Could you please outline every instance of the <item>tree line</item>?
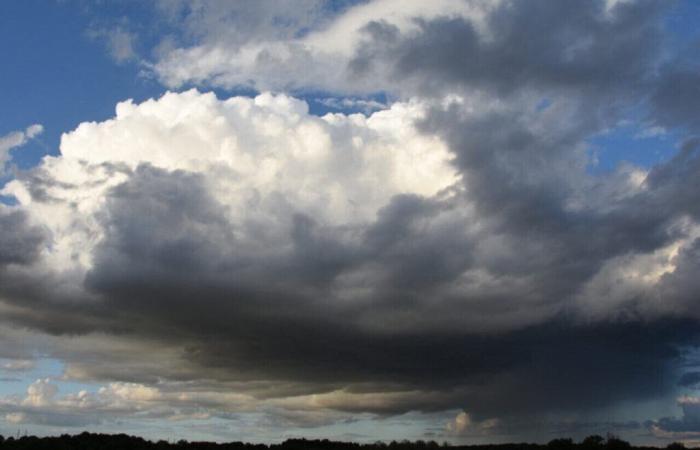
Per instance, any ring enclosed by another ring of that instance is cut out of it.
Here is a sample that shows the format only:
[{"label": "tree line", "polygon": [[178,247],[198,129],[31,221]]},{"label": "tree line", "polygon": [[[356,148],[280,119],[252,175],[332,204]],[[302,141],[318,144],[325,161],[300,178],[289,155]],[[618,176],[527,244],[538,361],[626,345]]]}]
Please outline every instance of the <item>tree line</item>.
[{"label": "tree line", "polygon": [[[121,434],[101,434],[84,432],[80,434],[43,437],[30,436],[14,437],[4,437],[0,434],[0,449],[5,450],[168,450],[440,450],[446,448],[453,450],[658,450],[658,447],[639,447],[613,436],[606,438],[596,435],[587,437],[578,444],[571,439],[555,439],[546,444],[517,443],[480,445],[453,445],[446,443],[439,444],[434,441],[406,441],[379,442],[367,444],[326,440],[290,439],[278,444],[256,444],[240,442],[217,443],[211,442],[201,442],[181,440],[177,442],[159,441],[150,441],[143,438]],[[683,443],[672,443],[667,446],[665,450],[684,450]]]}]

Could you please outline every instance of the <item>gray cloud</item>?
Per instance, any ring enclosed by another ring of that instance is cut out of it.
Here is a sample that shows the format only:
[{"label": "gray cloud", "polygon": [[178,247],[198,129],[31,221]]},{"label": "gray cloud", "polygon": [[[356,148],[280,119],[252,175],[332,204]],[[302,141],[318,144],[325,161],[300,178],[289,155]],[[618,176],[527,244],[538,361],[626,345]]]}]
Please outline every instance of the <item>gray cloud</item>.
[{"label": "gray cloud", "polygon": [[697,39],[689,45],[682,49],[661,67],[659,81],[654,87],[651,102],[653,110],[652,120],[662,126],[683,127],[693,133],[697,133],[700,128],[700,124],[697,119],[698,113],[697,102],[692,100],[700,97],[698,73],[699,67],[697,61],[700,54],[700,43]]},{"label": "gray cloud", "polygon": [[[106,298],[105,315],[120,314],[129,333],[149,339],[168,339],[169,345],[185,348],[181,362],[189,371],[156,364],[160,376],[217,378],[221,382],[264,380],[290,385],[267,394],[251,389],[256,395],[273,397],[345,389],[355,393],[422,390],[422,395],[399,396],[382,404],[338,403],[335,408],[355,412],[398,413],[413,409],[432,411],[468,405],[475,417],[488,418],[507,409],[511,414],[600,408],[616,401],[658,397],[673,387],[672,370],[682,359],[677,347],[693,340],[697,332],[694,322],[577,324],[555,316],[549,324],[494,335],[456,326],[469,314],[484,314],[525,300],[515,292],[473,292],[475,298],[463,297],[461,303],[425,304],[425,298],[439,298],[459,273],[476,263],[464,243],[470,239],[455,233],[450,223],[432,224],[459,206],[415,197],[398,197],[378,215],[377,221],[360,233],[321,227],[305,216],[291,216],[286,226],[293,246],[273,258],[236,252],[236,233],[206,189],[206,179],[193,173],[169,172],[146,166],[137,169],[126,183],[111,190],[102,219],[107,234],[97,250],[96,264],[86,280],[92,291]],[[553,271],[566,249],[546,261],[531,260],[529,272],[507,263],[501,276],[524,277],[528,287],[544,292],[562,291],[589,278],[592,271],[563,280],[571,268]],[[377,268],[379,286],[370,304],[343,305],[332,299],[332,280],[365,263]],[[364,321],[369,310],[373,316],[394,317],[394,322],[374,327]],[[608,254],[592,253],[581,265],[598,267]],[[578,240],[563,231],[551,238],[532,233],[547,246],[550,239]],[[96,377],[132,377],[126,372],[101,374]],[[636,248],[622,243],[619,252]]]},{"label": "gray cloud", "polygon": [[680,378],[678,382],[679,386],[687,387],[691,387],[700,384],[700,372],[685,372]]},{"label": "gray cloud", "polygon": [[0,271],[3,265],[14,264],[27,264],[33,262],[38,256],[42,245],[46,238],[46,234],[40,227],[28,223],[26,214],[20,210],[14,210],[4,206],[0,206],[0,228],[2,232],[0,235]]},{"label": "gray cloud", "polygon": [[661,41],[658,19],[662,5],[658,2],[643,1],[632,4],[621,2],[607,13],[605,1],[585,2],[565,1],[554,4],[542,1],[530,3],[528,7],[506,1],[485,18],[489,37],[484,37],[473,22],[460,18],[415,19],[420,31],[411,37],[403,37],[396,26],[380,21],[369,23],[364,29],[367,39],[348,64],[355,77],[376,77],[376,70],[389,72],[384,76],[431,95],[453,91],[457,88],[482,88],[506,96],[528,89],[557,93],[616,96],[630,93],[644,85],[654,65]]},{"label": "gray cloud", "polygon": [[677,438],[684,439],[696,437],[700,431],[700,402],[697,397],[686,396],[678,399],[678,405],[681,407],[682,413],[681,417],[665,417],[655,421],[651,421],[646,425],[655,433],[661,435],[666,435]]},{"label": "gray cloud", "polygon": [[108,51],[112,59],[118,64],[123,64],[129,61],[136,60],[138,57],[135,47],[137,36],[138,35],[121,26],[117,26],[111,29],[103,28],[91,28],[87,33],[90,38],[95,39],[103,40]]}]

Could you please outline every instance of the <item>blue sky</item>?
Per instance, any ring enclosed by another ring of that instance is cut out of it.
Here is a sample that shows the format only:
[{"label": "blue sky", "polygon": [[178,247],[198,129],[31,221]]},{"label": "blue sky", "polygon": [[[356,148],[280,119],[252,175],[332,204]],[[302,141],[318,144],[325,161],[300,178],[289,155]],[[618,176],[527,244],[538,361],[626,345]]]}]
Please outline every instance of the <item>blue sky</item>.
[{"label": "blue sky", "polygon": [[[0,119],[5,133],[21,129],[32,123],[44,124],[44,132],[41,138],[27,144],[12,161],[22,168],[34,166],[44,154],[57,154],[61,133],[72,130],[83,121],[101,121],[113,116],[115,103],[131,98],[138,102],[160,95],[166,90],[160,83],[144,73],[139,61],[133,60],[118,62],[111,56],[104,38],[90,32],[115,23],[126,22],[143,32],[134,45],[148,56],[149,52],[169,30],[167,26],[153,17],[153,7],[139,2],[106,2],[102,4],[74,1],[31,1],[0,4],[0,44],[2,53],[8,62],[0,75],[3,103]],[[323,114],[331,110],[313,99],[330,97],[331,92],[308,95],[311,113]],[[217,95],[254,94],[250,89],[216,89]],[[325,6],[332,11],[341,11],[353,2],[335,1]],[[372,95],[384,102],[385,96]]]},{"label": "blue sky", "polygon": [[611,432],[637,443],[663,445],[677,439],[694,446],[700,429],[700,373],[697,369],[700,224],[698,180],[700,3],[631,1],[484,3],[457,0],[252,2],[29,1],[0,3],[0,196],[0,433],[127,432],[155,438],[272,441],[299,435],[350,440],[431,439],[459,443],[533,440]]},{"label": "blue sky", "polygon": [[[117,63],[110,54],[104,39],[91,35],[90,31],[106,25],[126,21],[145,33],[139,34],[138,49],[146,53],[158,43],[159,38],[173,31],[153,17],[152,7],[138,2],[107,2],[97,5],[76,1],[58,2],[30,1],[3,3],[0,32],[2,53],[8,63],[0,75],[3,103],[0,118],[5,133],[21,129],[32,123],[41,123],[45,128],[42,137],[26,145],[12,161],[22,168],[32,167],[45,154],[57,154],[61,134],[75,128],[80,122],[105,120],[114,114],[114,104],[132,97],[136,102],[161,95],[166,88],[145,73],[137,60]],[[608,131],[590,141],[597,155],[599,168],[611,169],[621,160],[648,167],[674,153],[673,139],[663,135],[640,136],[645,131],[637,124],[631,124]],[[700,33],[695,25],[700,6],[691,1],[681,1],[671,10],[664,23],[670,33],[668,37],[673,46],[692,46]],[[301,93],[308,101],[312,113],[321,115],[332,110],[313,99],[332,97],[332,93],[320,92],[315,94]],[[250,95],[255,92],[247,89],[215,89],[219,96],[238,94]],[[327,9],[341,11],[353,2],[329,2]],[[386,96],[375,94],[369,97],[386,103]],[[160,25],[158,32],[147,29],[154,24]],[[359,111],[348,107],[349,112]]]},{"label": "blue sky", "polygon": [[[113,115],[115,102],[128,98],[141,100],[160,94],[163,88],[154,81],[138,75],[138,64],[114,64],[102,41],[89,38],[88,31],[96,20],[85,7],[76,2],[54,2],[28,1],[2,4],[1,22],[2,52],[7,62],[1,76],[3,105],[0,118],[5,132],[21,129],[32,123],[42,123],[46,129],[41,139],[45,147],[38,143],[29,144],[15,159],[18,165],[25,168],[36,163],[47,152],[56,154],[61,134],[72,129],[83,121],[106,119]],[[124,13],[116,10],[116,17]]]}]

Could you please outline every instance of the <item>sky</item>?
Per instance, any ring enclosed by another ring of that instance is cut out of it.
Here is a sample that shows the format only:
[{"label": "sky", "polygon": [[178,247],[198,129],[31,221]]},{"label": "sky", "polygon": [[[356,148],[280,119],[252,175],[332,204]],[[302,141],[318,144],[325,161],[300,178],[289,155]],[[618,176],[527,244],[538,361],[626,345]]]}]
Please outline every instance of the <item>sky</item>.
[{"label": "sky", "polygon": [[416,439],[455,443],[528,442],[611,433],[637,444],[700,443],[700,47],[700,3],[694,1],[616,0],[498,0],[368,1],[28,0],[0,5],[0,434],[129,433],[153,439],[276,442],[295,436],[364,442]]}]

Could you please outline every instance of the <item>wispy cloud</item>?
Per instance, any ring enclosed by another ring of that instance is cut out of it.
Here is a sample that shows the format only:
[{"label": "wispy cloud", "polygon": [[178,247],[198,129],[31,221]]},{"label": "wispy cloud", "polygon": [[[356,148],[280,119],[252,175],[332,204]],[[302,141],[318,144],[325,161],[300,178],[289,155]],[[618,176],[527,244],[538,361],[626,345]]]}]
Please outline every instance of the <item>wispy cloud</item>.
[{"label": "wispy cloud", "polygon": [[5,167],[11,158],[10,151],[22,146],[43,132],[43,126],[39,124],[34,124],[21,131],[14,131],[0,137],[0,175],[4,174]]}]

